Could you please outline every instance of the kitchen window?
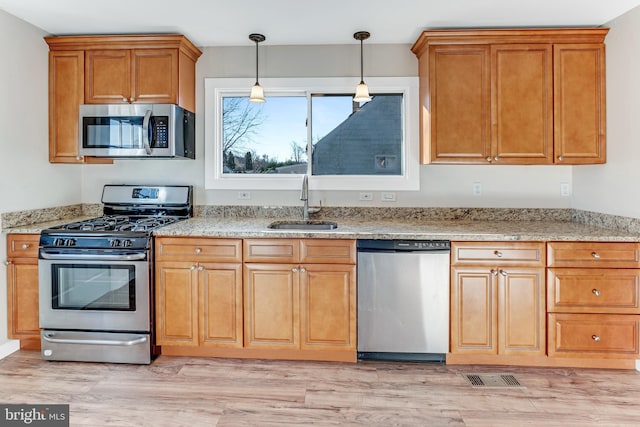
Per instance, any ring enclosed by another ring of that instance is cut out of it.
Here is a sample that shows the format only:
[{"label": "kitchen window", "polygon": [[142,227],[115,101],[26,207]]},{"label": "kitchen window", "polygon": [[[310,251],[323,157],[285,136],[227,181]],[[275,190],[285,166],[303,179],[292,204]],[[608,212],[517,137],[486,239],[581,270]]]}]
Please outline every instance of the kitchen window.
[{"label": "kitchen window", "polygon": [[252,79],[225,79],[205,78],[205,186],[209,189],[299,189],[301,175],[308,174],[311,189],[327,190],[419,190],[419,158],[417,78],[367,78],[373,100],[363,104],[352,102],[353,78],[261,79],[267,101],[263,104],[250,103],[247,98]]}]

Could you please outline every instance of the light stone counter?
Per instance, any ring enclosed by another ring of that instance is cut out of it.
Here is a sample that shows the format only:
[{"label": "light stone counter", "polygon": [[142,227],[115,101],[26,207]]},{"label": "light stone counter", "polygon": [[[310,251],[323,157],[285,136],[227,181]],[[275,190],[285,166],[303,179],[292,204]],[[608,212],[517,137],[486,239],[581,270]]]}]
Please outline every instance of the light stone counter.
[{"label": "light stone counter", "polygon": [[263,218],[258,219],[236,218],[193,218],[155,230],[155,235],[160,236],[220,237],[227,238],[335,238],[356,239],[360,238],[379,239],[434,239],[468,241],[513,240],[534,241],[573,240],[582,241],[640,241],[640,234],[571,222],[537,221],[497,221],[441,220],[437,221],[411,220],[396,220],[334,219],[338,224],[338,229],[327,231],[272,230],[267,227],[275,219]]},{"label": "light stone counter", "polygon": [[[338,229],[327,231],[273,230],[267,227],[272,221],[301,220],[301,207],[277,207],[199,206],[195,208],[196,217],[158,229],[153,233],[158,236],[175,236],[243,238],[271,237],[276,238],[311,238],[432,239],[474,241],[502,240],[565,241],[640,241],[640,220],[636,219],[567,209],[504,209],[482,208],[373,208],[325,207],[313,219],[338,222]],[[101,215],[101,205],[74,205],[70,207],[1,214],[3,233],[40,233],[43,229]]]}]

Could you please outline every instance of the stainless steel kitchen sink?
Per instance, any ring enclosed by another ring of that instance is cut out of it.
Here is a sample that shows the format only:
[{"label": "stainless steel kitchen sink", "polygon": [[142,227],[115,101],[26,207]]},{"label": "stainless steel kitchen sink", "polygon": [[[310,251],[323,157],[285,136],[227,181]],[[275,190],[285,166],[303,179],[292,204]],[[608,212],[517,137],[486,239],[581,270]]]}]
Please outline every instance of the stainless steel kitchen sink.
[{"label": "stainless steel kitchen sink", "polygon": [[310,230],[314,231],[329,230],[333,230],[337,228],[338,224],[334,222],[326,221],[305,221],[288,220],[284,221],[275,221],[268,225],[268,229],[281,230]]}]

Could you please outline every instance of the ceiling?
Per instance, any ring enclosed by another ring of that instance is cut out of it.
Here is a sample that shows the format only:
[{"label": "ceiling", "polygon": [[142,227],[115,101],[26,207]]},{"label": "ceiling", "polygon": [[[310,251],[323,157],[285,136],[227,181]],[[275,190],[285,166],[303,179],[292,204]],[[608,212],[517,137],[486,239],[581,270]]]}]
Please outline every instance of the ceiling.
[{"label": "ceiling", "polygon": [[423,29],[473,27],[514,27],[601,26],[640,4],[640,0],[438,0],[301,0],[118,0],[98,1],[76,0],[0,0],[0,9],[18,17],[54,35],[97,34],[183,33],[198,46],[239,46],[253,44],[248,38],[249,33],[257,32],[266,35],[266,44],[279,45],[302,44],[339,44],[358,43],[352,38],[355,31],[365,30],[371,33],[370,43],[413,43]]}]

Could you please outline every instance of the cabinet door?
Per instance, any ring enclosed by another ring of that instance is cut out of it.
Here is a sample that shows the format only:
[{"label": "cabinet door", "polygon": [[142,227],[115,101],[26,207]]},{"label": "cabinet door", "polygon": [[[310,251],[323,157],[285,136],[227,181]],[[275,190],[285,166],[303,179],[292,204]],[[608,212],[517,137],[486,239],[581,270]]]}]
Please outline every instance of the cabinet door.
[{"label": "cabinet door", "polygon": [[546,352],[545,310],[545,293],[544,284],[545,272],[544,268],[499,268],[498,321],[499,332],[498,337],[499,348],[497,353],[507,355],[545,356]]},{"label": "cabinet door", "polygon": [[298,266],[294,264],[252,264],[244,264],[244,288],[245,348],[282,349],[299,349],[299,279]]},{"label": "cabinet door", "polygon": [[92,104],[128,103],[132,95],[131,86],[131,55],[130,50],[124,49],[113,49],[109,50],[88,50],[86,54],[85,73],[86,77],[85,90],[85,103]]},{"label": "cabinet door", "polygon": [[177,103],[178,85],[178,53],[177,49],[137,49],[132,52],[133,67],[131,87],[132,91],[133,102],[156,103]]},{"label": "cabinet door", "polygon": [[331,265],[309,264],[301,267],[300,274],[300,299],[301,345],[301,349],[330,350],[356,350],[356,296],[355,265]]},{"label": "cabinet door", "polygon": [[452,269],[451,310],[451,353],[480,354],[497,354],[497,316],[496,291],[497,281],[493,271],[488,268],[476,267],[457,267]]},{"label": "cabinet door", "polygon": [[556,164],[580,164],[605,163],[605,139],[605,56],[603,44],[554,44],[554,152]]},{"label": "cabinet door", "polygon": [[[422,163],[486,163],[490,153],[490,50],[488,46],[476,45],[459,45],[457,46],[435,46],[430,48],[428,69],[429,77],[429,94],[423,97],[422,115],[423,143],[430,145],[422,147]],[[426,141],[427,135],[431,136],[430,141]]]},{"label": "cabinet door", "polygon": [[199,342],[198,325],[198,276],[196,267],[194,263],[184,262],[161,262],[156,264],[156,340],[158,345],[187,346],[197,346]]},{"label": "cabinet door", "polygon": [[26,258],[15,258],[9,261],[7,272],[8,302],[9,338],[20,339],[21,348],[34,349],[40,349],[39,308],[38,271],[38,259]]},{"label": "cabinet door", "polygon": [[200,287],[199,297],[200,327],[200,343],[204,346],[227,347],[241,348],[243,344],[242,264],[202,264],[198,267]]},{"label": "cabinet door", "polygon": [[49,55],[49,161],[53,163],[82,163],[82,159],[79,155],[79,105],[84,103],[84,51],[51,51]]},{"label": "cabinet door", "polygon": [[491,80],[492,152],[493,162],[501,164],[553,164],[553,99],[552,46],[548,44],[527,45],[523,44],[506,44],[491,46],[492,64]]}]

